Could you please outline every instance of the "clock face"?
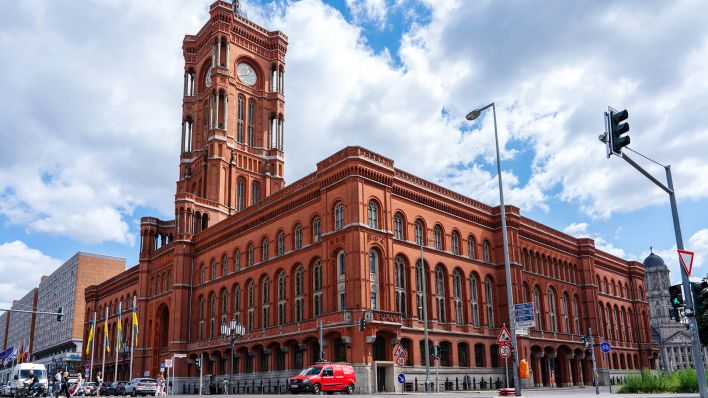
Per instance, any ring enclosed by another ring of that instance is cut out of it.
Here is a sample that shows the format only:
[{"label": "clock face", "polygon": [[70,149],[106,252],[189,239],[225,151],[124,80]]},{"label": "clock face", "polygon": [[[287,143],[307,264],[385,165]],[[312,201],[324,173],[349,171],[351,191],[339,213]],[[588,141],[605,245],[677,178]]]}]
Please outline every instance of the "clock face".
[{"label": "clock face", "polygon": [[245,63],[239,63],[237,67],[237,73],[238,77],[241,81],[247,85],[252,86],[256,83],[257,78],[255,70],[249,65]]},{"label": "clock face", "polygon": [[205,80],[205,85],[206,87],[210,87],[212,82],[211,76],[212,70],[210,67],[206,73]]}]

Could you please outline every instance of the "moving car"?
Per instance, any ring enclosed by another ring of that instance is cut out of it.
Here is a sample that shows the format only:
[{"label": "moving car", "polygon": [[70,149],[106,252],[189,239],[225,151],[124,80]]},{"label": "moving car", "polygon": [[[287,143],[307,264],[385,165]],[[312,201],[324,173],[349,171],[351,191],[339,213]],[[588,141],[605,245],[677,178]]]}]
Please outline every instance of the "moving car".
[{"label": "moving car", "polygon": [[125,385],[129,382],[123,381],[112,382],[114,383],[103,382],[99,391],[99,395],[105,396],[112,395],[125,395]]},{"label": "moving car", "polygon": [[125,386],[125,395],[130,395],[134,397],[138,395],[155,395],[157,388],[157,383],[155,379],[149,378],[134,378],[128,382]]},{"label": "moving car", "polygon": [[326,363],[319,363],[302,370],[299,375],[291,377],[288,381],[288,388],[291,393],[296,394],[300,392],[311,392],[316,395],[322,392],[344,392],[348,394],[353,394],[356,381],[356,377],[353,369],[350,364]]}]

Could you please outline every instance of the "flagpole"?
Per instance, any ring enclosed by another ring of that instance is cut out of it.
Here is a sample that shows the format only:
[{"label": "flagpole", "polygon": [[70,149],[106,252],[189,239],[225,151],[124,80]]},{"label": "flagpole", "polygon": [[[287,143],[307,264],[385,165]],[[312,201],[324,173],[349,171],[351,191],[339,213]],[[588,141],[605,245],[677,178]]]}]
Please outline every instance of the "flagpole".
[{"label": "flagpole", "polygon": [[101,372],[102,378],[105,373],[105,367],[106,351],[107,343],[106,345],[107,338],[106,331],[105,333],[108,316],[108,306],[105,307],[104,329],[104,334],[103,342],[102,347],[103,345],[102,365]]},{"label": "flagpole", "polygon": [[95,336],[96,332],[96,320],[97,316],[96,311],[94,311],[93,318],[93,322],[91,327],[93,330],[93,336],[91,340],[91,347],[90,368],[90,379],[88,380],[92,380],[94,375],[93,373],[94,363],[95,339],[96,340]]},{"label": "flagpole", "polygon": [[130,360],[129,371],[130,373],[128,379],[132,379],[133,373],[133,364],[134,352],[135,326],[133,322],[133,318],[137,309],[137,297],[133,295],[133,314],[131,314],[131,332],[130,355]]},{"label": "flagpole", "polygon": [[116,330],[116,348],[114,354],[115,361],[114,372],[114,382],[118,380],[118,355],[120,348],[120,342],[121,336],[118,334],[122,334],[122,327],[121,310],[122,304],[120,301],[118,304],[118,322]]}]

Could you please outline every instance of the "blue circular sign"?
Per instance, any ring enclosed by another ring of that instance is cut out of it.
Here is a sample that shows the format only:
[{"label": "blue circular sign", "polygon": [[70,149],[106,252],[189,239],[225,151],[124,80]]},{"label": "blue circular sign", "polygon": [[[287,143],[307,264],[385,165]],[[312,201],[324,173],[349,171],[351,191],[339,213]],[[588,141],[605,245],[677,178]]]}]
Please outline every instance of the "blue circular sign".
[{"label": "blue circular sign", "polygon": [[397,379],[400,384],[406,383],[405,382],[405,375],[403,373],[399,373]]},{"label": "blue circular sign", "polygon": [[612,348],[610,343],[606,341],[605,341],[600,344],[601,351],[604,353],[608,353],[610,352]]}]

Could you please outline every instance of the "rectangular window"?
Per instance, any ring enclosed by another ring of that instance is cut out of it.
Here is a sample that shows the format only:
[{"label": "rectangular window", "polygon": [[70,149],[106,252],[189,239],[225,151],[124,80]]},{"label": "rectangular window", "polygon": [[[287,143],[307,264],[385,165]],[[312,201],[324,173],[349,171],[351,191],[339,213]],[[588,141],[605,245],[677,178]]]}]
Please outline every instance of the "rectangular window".
[{"label": "rectangular window", "polygon": [[248,146],[254,147],[255,143],[254,131],[255,125],[255,101],[249,101],[248,108]]},{"label": "rectangular window", "polygon": [[238,96],[238,110],[237,139],[237,143],[244,143],[244,103],[245,100],[243,96]]},{"label": "rectangular window", "polygon": [[346,305],[345,294],[346,293],[340,292],[339,297],[339,308],[340,310],[344,310],[346,309]]}]

